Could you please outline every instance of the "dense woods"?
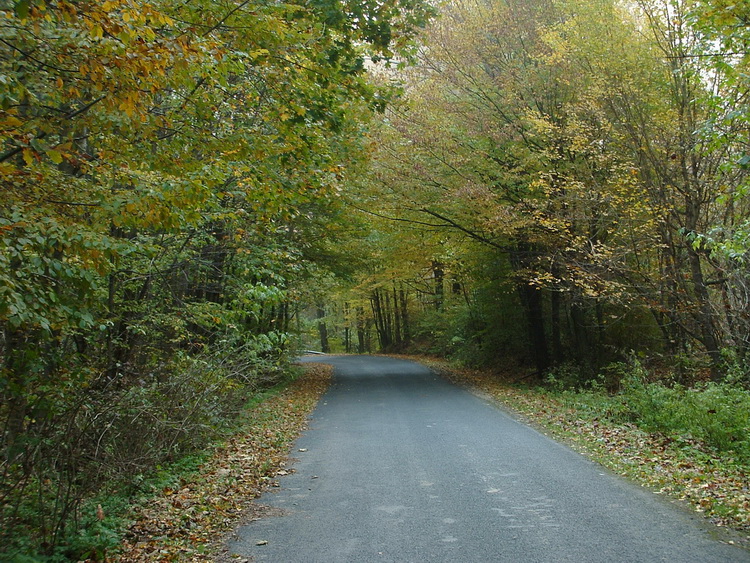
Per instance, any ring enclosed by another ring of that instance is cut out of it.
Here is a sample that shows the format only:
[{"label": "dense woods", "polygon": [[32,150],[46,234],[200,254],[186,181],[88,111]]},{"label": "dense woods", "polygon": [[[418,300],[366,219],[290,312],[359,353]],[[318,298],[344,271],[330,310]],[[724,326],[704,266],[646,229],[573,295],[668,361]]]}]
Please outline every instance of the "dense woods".
[{"label": "dense woods", "polygon": [[[279,379],[297,345],[335,352],[428,352],[474,365],[505,365],[578,389],[602,384],[611,394],[628,388],[645,403],[657,397],[643,385],[661,378],[664,403],[680,404],[683,388],[711,380],[714,394],[746,401],[750,347],[749,90],[750,3],[719,0],[560,0],[452,1],[433,6],[416,0],[251,2],[247,0],[9,0],[0,4],[0,176],[4,188],[0,208],[0,536],[5,550],[61,559],[96,557],[108,540],[90,503],[103,491],[133,487],[156,467],[208,443],[255,391]],[[749,421],[732,423],[741,437]],[[741,449],[733,433],[724,446]]]},{"label": "dense woods", "polygon": [[[635,354],[694,369],[719,382],[730,372],[747,382],[745,363],[750,342],[747,273],[748,162],[747,5],[741,3],[568,1],[450,2],[424,36],[416,64],[398,75],[383,73],[382,79],[400,81],[405,96],[389,108],[379,130],[370,175],[358,185],[359,205],[388,227],[390,252],[379,271],[381,279],[411,285],[414,306],[426,292],[436,309],[447,308],[442,322],[428,321],[434,330],[448,331],[458,353],[486,363],[515,351],[540,372],[571,361],[593,377],[603,366]],[[436,316],[422,299],[422,318]]]},{"label": "dense woods", "polygon": [[289,333],[309,286],[325,275],[329,254],[323,232],[340,211],[339,195],[350,167],[362,158],[364,126],[390,96],[389,88],[372,85],[364,73],[365,62],[406,56],[415,29],[424,22],[430,11],[419,1],[270,3],[242,1],[110,0],[105,1],[19,0],[0,5],[0,172],[4,192],[0,207],[0,430],[0,537],[9,554],[77,560],[95,556],[110,539],[102,530],[102,512],[81,504],[100,492],[134,486],[157,467],[207,443],[258,388],[277,380],[291,351]]}]

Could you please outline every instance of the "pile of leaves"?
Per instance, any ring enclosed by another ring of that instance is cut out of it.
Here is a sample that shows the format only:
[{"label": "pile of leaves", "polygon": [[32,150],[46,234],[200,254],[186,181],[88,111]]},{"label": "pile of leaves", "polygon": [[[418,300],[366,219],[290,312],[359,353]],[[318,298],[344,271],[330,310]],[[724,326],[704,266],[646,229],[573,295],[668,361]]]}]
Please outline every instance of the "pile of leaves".
[{"label": "pile of leaves", "polygon": [[739,532],[735,542],[750,545],[750,468],[731,458],[717,455],[698,441],[687,437],[671,436],[647,432],[633,424],[620,424],[607,419],[605,414],[567,396],[547,392],[537,387],[513,385],[511,377],[491,372],[458,368],[440,360],[417,358],[453,382],[466,386],[508,407],[518,418],[539,428],[546,433],[567,443],[576,450],[614,471],[652,489],[656,492],[687,503],[696,511],[703,514],[715,525]]},{"label": "pile of leaves", "polygon": [[293,442],[304,428],[309,415],[330,381],[331,367],[319,364],[306,364],[304,375],[281,392],[255,405],[246,412],[242,430],[214,452],[197,473],[181,478],[177,486],[166,487],[153,497],[145,500],[131,510],[133,522],[129,527],[121,551],[115,560],[124,563],[182,561],[211,561],[220,544],[220,539],[241,521],[261,509],[252,503],[264,491],[277,484],[273,478],[287,473],[286,459]]}]

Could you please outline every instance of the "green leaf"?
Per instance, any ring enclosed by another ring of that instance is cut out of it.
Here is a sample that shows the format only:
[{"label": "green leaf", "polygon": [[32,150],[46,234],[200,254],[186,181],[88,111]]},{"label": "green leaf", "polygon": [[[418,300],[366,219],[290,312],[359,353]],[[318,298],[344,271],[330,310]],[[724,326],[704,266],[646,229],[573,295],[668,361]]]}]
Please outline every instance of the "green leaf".
[{"label": "green leaf", "polygon": [[31,0],[18,0],[15,5],[15,13],[18,18],[23,20],[28,18],[30,8]]}]

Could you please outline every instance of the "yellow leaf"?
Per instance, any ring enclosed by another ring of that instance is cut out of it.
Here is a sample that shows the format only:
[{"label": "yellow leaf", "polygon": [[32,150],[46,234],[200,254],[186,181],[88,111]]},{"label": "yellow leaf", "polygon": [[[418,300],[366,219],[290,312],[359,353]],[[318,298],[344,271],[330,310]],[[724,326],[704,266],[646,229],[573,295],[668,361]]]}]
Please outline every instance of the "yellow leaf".
[{"label": "yellow leaf", "polygon": [[53,163],[58,164],[62,163],[63,159],[62,155],[59,151],[52,149],[46,151],[47,156],[51,159]]},{"label": "yellow leaf", "polygon": [[23,122],[17,118],[12,116],[9,116],[5,118],[4,122],[4,126],[8,128],[13,127],[17,127],[22,126]]},{"label": "yellow leaf", "polygon": [[31,166],[34,162],[34,153],[30,148],[27,148],[23,149],[23,158],[27,166]]},{"label": "yellow leaf", "polygon": [[15,166],[14,165],[10,163],[6,162],[4,163],[0,163],[0,176],[5,175],[9,175],[15,172],[16,170]]}]

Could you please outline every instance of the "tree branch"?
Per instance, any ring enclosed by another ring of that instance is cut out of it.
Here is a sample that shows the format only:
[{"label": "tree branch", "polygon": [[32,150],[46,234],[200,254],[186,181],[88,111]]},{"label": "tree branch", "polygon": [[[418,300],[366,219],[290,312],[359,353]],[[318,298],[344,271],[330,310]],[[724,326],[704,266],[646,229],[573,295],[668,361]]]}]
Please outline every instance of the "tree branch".
[{"label": "tree branch", "polygon": [[[106,95],[103,95],[87,104],[81,108],[65,115],[64,119],[70,120],[84,113],[96,104],[105,99]],[[9,151],[0,157],[0,163],[5,161],[13,157],[23,151],[28,146],[19,146]],[[34,138],[38,140],[44,139],[47,135],[47,132],[43,132]]]},{"label": "tree branch", "polygon": [[440,226],[446,227],[446,226],[454,228],[466,234],[471,238],[497,249],[507,252],[510,250],[507,246],[501,245],[484,236],[461,225],[455,221],[438,213],[425,208],[421,208],[420,211],[438,219],[446,223]]}]

